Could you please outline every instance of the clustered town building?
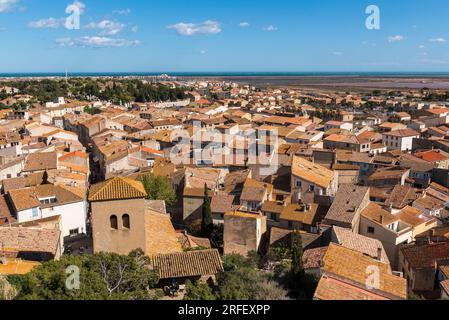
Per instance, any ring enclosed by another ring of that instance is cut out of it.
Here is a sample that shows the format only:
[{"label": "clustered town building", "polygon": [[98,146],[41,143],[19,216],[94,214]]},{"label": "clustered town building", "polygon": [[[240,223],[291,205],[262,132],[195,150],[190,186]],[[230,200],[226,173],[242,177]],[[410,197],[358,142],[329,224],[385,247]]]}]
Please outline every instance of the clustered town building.
[{"label": "clustered town building", "polygon": [[[134,103],[122,106],[100,101],[76,101],[67,97],[23,110],[4,109],[0,111],[0,275],[28,272],[40,263],[59,258],[66,251],[109,252],[127,254],[134,249],[141,248],[159,269],[161,280],[167,282],[191,278],[212,281],[223,268],[220,255],[234,253],[245,255],[252,251],[266,252],[267,248],[288,244],[294,234],[302,234],[305,270],[320,279],[314,299],[325,300],[356,299],[405,300],[413,293],[449,298],[449,107],[447,103],[423,101],[423,92],[405,92],[394,96],[335,93],[309,89],[262,89],[251,86],[214,80],[196,81],[190,80],[186,101],[159,103]],[[201,219],[206,185],[209,192],[214,223],[224,226],[222,253],[211,248],[210,240],[194,237],[186,232],[187,227]],[[144,172],[167,178],[178,195],[176,205],[168,206],[164,201],[148,200],[144,185],[136,178]],[[6,106],[33,98],[12,87],[2,87],[9,97],[0,102]],[[367,285],[367,277],[374,266],[379,280],[375,286]],[[85,112],[86,107],[97,107],[101,112],[94,115]],[[92,239],[91,245],[74,246],[85,238]],[[167,84],[175,87],[187,84],[174,81]],[[206,148],[208,153],[198,157]]]}]

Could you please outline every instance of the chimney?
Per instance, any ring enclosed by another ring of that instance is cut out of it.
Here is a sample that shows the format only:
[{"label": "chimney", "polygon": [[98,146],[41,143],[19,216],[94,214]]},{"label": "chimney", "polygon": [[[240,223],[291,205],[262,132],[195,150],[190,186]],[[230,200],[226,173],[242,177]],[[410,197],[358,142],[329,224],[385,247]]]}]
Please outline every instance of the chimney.
[{"label": "chimney", "polygon": [[377,260],[382,262],[383,261],[382,254],[382,248],[378,248],[377,253]]}]

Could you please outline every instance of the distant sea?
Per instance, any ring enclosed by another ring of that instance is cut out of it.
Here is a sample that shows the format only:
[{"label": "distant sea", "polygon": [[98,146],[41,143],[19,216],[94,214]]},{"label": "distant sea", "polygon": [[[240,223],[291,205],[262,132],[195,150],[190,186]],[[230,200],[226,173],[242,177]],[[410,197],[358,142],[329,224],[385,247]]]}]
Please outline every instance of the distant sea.
[{"label": "distant sea", "polygon": [[[212,78],[241,77],[449,77],[449,72],[72,72],[74,73],[69,72],[68,77],[154,77],[162,74],[166,74],[172,77],[208,77]],[[66,76],[65,72],[57,73],[0,73],[0,78],[20,78],[43,77],[64,77]]]}]

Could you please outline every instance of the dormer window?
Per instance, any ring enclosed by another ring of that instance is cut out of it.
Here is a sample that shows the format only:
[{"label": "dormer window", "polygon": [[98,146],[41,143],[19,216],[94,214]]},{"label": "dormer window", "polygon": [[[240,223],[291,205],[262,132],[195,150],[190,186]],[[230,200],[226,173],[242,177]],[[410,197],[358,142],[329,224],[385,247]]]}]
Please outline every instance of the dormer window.
[{"label": "dormer window", "polygon": [[54,197],[41,198],[39,199],[40,203],[44,205],[48,205],[53,204],[57,202],[56,196],[52,196]]}]

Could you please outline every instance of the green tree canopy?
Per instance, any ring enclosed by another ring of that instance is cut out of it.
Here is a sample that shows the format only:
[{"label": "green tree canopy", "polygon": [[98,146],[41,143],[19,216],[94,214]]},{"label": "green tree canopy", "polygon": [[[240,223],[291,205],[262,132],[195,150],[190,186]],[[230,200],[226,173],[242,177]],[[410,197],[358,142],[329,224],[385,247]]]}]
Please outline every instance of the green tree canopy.
[{"label": "green tree canopy", "polygon": [[196,282],[192,282],[188,280],[186,283],[186,294],[184,298],[184,300],[196,300],[194,301],[203,300],[216,300],[217,298],[213,291],[213,289],[206,283],[198,281]]},{"label": "green tree canopy", "polygon": [[285,290],[266,273],[257,269],[256,262],[253,256],[248,258],[235,254],[224,256],[223,261],[225,272],[222,273],[219,278],[219,291],[218,295],[220,300],[280,300],[287,299],[288,292]]},{"label": "green tree canopy", "polygon": [[[64,256],[58,261],[47,262],[38,267],[28,274],[17,276],[10,276],[7,280],[19,291],[16,299],[24,300],[134,300],[155,299],[153,288],[158,284],[158,272],[149,269],[149,258],[139,249],[126,256],[110,253],[102,253],[93,255],[75,256]],[[72,273],[74,269],[67,273],[68,268],[79,268],[79,289],[74,286],[66,286],[71,283],[71,276],[76,276],[76,272]]]},{"label": "green tree canopy", "polygon": [[149,200],[164,200],[168,206],[173,206],[176,202],[176,194],[171,185],[169,180],[167,178],[153,175],[154,174],[146,174],[148,175],[143,175],[138,178],[143,184],[146,192],[147,192]]}]

